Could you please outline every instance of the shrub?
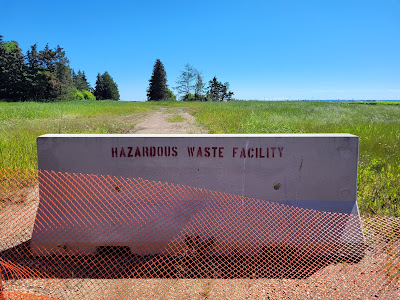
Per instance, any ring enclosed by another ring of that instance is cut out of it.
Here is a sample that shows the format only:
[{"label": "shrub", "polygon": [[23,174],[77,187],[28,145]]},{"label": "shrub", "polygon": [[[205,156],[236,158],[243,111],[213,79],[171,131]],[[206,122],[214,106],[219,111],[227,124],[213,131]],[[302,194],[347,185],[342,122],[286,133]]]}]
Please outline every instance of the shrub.
[{"label": "shrub", "polygon": [[95,96],[89,91],[87,90],[82,90],[81,92],[86,100],[96,100]]},{"label": "shrub", "polygon": [[77,89],[75,88],[71,88],[66,94],[61,97],[61,100],[83,100],[85,99],[83,93]]},{"label": "shrub", "polygon": [[177,101],[176,96],[169,88],[167,91],[167,97],[166,101]]},{"label": "shrub", "polygon": [[195,100],[195,95],[191,93],[190,94],[186,94],[182,99],[182,101],[195,101],[196,99]]}]

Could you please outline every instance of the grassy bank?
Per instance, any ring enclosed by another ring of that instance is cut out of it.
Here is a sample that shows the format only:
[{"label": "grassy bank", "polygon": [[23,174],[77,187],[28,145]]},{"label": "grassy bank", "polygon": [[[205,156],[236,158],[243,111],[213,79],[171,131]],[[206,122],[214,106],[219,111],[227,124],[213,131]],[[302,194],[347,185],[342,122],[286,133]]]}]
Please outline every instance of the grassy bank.
[{"label": "grassy bank", "polygon": [[360,137],[360,156],[358,198],[361,211],[365,214],[380,214],[400,216],[400,105],[381,103],[374,105],[343,103],[295,102],[278,102],[234,101],[227,103],[138,103],[95,101],[77,101],[73,102],[49,103],[0,103],[0,167],[8,167],[20,169],[37,168],[35,138],[44,133],[125,133],[132,129],[138,117],[160,106],[183,107],[191,108],[197,119],[212,133],[334,133],[351,133]]}]

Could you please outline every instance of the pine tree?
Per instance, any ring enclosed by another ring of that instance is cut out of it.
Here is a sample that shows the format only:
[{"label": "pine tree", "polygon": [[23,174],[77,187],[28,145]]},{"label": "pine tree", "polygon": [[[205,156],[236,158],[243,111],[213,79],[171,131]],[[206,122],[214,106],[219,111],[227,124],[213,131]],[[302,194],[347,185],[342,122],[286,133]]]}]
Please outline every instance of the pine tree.
[{"label": "pine tree", "polygon": [[0,99],[5,99],[15,101],[17,101],[25,99],[25,90],[24,92],[25,80],[24,73],[26,66],[24,62],[24,58],[20,49],[17,42],[13,41],[9,42],[2,42],[2,36],[0,36]]},{"label": "pine tree", "polygon": [[153,72],[150,80],[149,81],[149,86],[147,90],[147,97],[148,101],[160,101],[167,100],[169,96],[166,74],[164,67],[162,63],[158,58],[153,68]]},{"label": "pine tree", "polygon": [[98,74],[97,76],[96,85],[95,89],[94,94],[97,100],[118,100],[121,98],[120,97],[117,85],[107,71],[103,75]]},{"label": "pine tree", "polygon": [[81,91],[84,90],[90,91],[91,89],[90,85],[88,82],[84,70],[82,73],[79,69],[78,72],[79,73],[75,73],[73,69],[72,74],[73,84],[75,88]]},{"label": "pine tree", "polygon": [[227,82],[224,84],[218,81],[216,77],[213,78],[213,79],[209,81],[207,96],[211,101],[218,101],[220,102],[232,100],[231,99],[234,93],[230,91],[229,90],[229,83]]},{"label": "pine tree", "polygon": [[47,99],[49,96],[48,94],[50,89],[47,86],[47,79],[45,73],[45,69],[40,65],[40,61],[39,56],[37,50],[37,44],[33,44],[30,51],[28,50],[26,55],[27,69],[26,75],[27,85],[26,91],[28,99],[35,100]]},{"label": "pine tree", "polygon": [[92,89],[87,79],[85,72],[83,70],[81,78],[82,89],[85,90],[90,91]]},{"label": "pine tree", "polygon": [[196,75],[195,90],[194,97],[195,95],[195,101],[205,101],[206,99],[206,98],[203,93],[204,93],[204,86],[203,79],[200,73],[196,70]]},{"label": "pine tree", "polygon": [[[76,75],[71,69],[64,50],[59,46],[53,49],[47,44],[43,50],[38,51],[36,44],[32,46],[24,58],[17,42],[5,42],[0,34],[0,99],[4,99],[13,101],[36,100],[46,100],[46,101],[75,99],[70,97],[74,90],[74,79],[76,79]],[[87,81],[85,72],[79,74],[81,89],[90,90],[90,86]],[[119,97],[116,85],[113,89],[113,98]],[[88,91],[85,97],[93,97]]]},{"label": "pine tree", "polygon": [[26,67],[27,69],[25,73],[26,85],[26,93],[28,98],[32,100],[53,99],[64,99],[73,87],[73,81],[71,69],[69,65],[69,61],[65,54],[65,51],[59,46],[52,51],[47,44],[44,50],[37,51],[37,44],[31,46],[31,50],[27,52],[26,59]]},{"label": "pine tree", "polygon": [[94,94],[95,98],[96,96],[96,100],[103,100],[102,95],[103,95],[104,85],[102,76],[98,72],[95,85]]},{"label": "pine tree", "polygon": [[185,101],[185,100],[189,99],[191,95],[193,90],[195,90],[195,82],[197,71],[189,64],[185,64],[184,69],[176,82],[177,86],[174,88],[176,89],[178,94],[181,95],[181,99]]}]

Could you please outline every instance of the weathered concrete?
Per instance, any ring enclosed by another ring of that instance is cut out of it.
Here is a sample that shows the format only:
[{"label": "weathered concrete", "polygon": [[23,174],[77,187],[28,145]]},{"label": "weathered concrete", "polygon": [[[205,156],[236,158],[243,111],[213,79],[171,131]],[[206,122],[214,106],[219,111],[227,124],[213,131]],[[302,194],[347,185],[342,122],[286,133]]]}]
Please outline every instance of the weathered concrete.
[{"label": "weathered concrete", "polygon": [[353,135],[332,135],[158,135],[45,135],[38,138],[38,153],[39,169],[74,173],[111,175],[167,182],[203,188],[271,201],[290,201],[294,200],[323,201],[355,201],[356,195],[358,148],[358,138]]},{"label": "weathered concrete", "polygon": [[[357,183],[358,137],[348,134],[297,134],[279,135],[94,135],[45,135],[37,138],[39,170],[74,173],[120,176],[130,178],[140,178],[151,181],[159,181],[216,191],[235,195],[322,211],[358,214],[356,201]],[[50,241],[44,233],[34,230],[33,245],[46,244],[46,248],[54,248],[54,241]],[[117,233],[117,229],[98,234],[105,236],[115,236],[115,244],[123,244],[123,239],[130,236],[130,232]],[[39,220],[46,220],[51,201],[41,200],[38,215]],[[180,229],[177,225],[176,231],[165,232],[166,240],[175,236]],[[88,199],[65,199],[63,201],[72,201],[84,202]],[[157,241],[159,250],[165,245],[165,241]],[[71,240],[80,238],[79,229]],[[148,231],[142,231],[142,238],[148,235]],[[101,237],[94,236],[92,240],[101,240]],[[62,228],[57,228],[62,236]],[[106,207],[107,203],[97,204]],[[191,211],[188,215],[199,213]],[[96,233],[90,232],[89,237]]]}]

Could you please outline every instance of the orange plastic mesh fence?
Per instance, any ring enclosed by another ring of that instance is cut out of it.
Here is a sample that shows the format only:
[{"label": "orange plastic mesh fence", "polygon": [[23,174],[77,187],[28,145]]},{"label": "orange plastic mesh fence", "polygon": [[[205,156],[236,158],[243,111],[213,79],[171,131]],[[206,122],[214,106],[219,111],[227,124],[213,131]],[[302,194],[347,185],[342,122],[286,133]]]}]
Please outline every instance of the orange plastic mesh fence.
[{"label": "orange plastic mesh fence", "polygon": [[0,169],[0,264],[1,284],[0,299],[206,299],[400,299],[400,220],[395,218],[371,217],[333,213],[297,208],[281,204],[180,185],[119,177],[89,175]]}]

